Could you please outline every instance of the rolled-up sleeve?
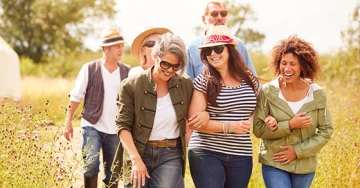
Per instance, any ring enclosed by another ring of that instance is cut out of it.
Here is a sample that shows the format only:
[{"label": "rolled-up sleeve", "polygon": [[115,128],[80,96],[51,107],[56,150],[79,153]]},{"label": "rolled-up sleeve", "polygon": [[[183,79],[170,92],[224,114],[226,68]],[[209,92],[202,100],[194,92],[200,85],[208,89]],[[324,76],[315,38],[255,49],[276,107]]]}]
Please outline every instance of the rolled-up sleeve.
[{"label": "rolled-up sleeve", "polygon": [[70,94],[70,101],[77,102],[81,102],[81,100],[85,97],[87,85],[88,83],[88,64],[84,64],[79,72],[79,73],[76,79],[74,87],[71,91]]}]

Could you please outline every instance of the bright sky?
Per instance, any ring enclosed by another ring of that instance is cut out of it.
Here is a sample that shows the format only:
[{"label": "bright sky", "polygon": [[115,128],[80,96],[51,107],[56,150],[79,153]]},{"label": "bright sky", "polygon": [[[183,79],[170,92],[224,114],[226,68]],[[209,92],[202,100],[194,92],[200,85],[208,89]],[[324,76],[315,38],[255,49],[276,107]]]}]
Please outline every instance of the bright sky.
[{"label": "bright sky", "polygon": [[[321,53],[328,53],[338,49],[342,45],[341,41],[340,32],[345,29],[349,24],[350,15],[360,0],[303,0],[299,1],[283,0],[241,0],[240,2],[244,4],[249,4],[255,12],[258,20],[249,26],[266,35],[262,50],[267,53],[278,41],[285,38],[292,34],[296,34],[313,44],[316,49]],[[120,29],[129,46],[137,35],[150,25],[156,27],[166,27],[172,30],[176,34],[183,38],[186,43],[190,42],[195,36],[194,28],[197,26],[204,26],[201,19],[205,0],[124,0],[118,1],[118,5],[116,8],[119,12],[115,25]]]}]

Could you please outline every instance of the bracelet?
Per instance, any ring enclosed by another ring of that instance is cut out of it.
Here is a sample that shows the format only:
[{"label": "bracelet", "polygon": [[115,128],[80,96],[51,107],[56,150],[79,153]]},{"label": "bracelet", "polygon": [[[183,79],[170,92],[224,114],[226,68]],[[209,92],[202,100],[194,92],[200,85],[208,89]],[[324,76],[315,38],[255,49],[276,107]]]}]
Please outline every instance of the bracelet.
[{"label": "bracelet", "polygon": [[232,123],[228,122],[228,133],[231,133],[231,124]]},{"label": "bracelet", "polygon": [[225,124],[226,123],[222,122],[222,127],[224,135],[225,133]]}]

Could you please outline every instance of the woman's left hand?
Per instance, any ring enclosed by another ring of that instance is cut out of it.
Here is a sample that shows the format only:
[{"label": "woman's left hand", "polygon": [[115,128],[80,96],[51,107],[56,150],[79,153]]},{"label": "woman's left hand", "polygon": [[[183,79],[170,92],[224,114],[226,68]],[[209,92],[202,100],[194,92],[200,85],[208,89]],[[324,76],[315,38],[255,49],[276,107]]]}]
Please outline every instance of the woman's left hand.
[{"label": "woman's left hand", "polygon": [[273,160],[277,162],[281,162],[282,165],[288,164],[289,163],[297,158],[296,152],[295,151],[292,145],[288,145],[286,146],[280,146],[281,150],[282,149],[284,150],[280,152],[274,154]]},{"label": "woman's left hand", "polygon": [[205,111],[204,112],[200,112],[195,114],[191,117],[188,120],[188,125],[190,128],[191,129],[197,129],[204,128],[207,124],[209,120],[209,113]]}]

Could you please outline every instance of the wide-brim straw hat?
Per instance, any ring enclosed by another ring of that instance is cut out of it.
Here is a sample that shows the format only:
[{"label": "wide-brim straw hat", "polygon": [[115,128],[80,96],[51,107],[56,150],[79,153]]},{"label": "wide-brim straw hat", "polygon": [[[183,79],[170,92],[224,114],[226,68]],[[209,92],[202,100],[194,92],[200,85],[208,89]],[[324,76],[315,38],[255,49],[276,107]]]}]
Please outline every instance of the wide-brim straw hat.
[{"label": "wide-brim straw hat", "polygon": [[235,46],[237,46],[238,43],[237,42],[233,40],[230,29],[227,26],[223,25],[214,25],[216,26],[211,26],[208,30],[205,37],[204,43],[203,45],[198,47],[200,49],[205,47],[216,46],[220,45],[231,44]]},{"label": "wide-brim straw hat", "polygon": [[140,50],[142,46],[141,46],[144,40],[149,36],[153,34],[160,34],[160,35],[168,32],[172,32],[172,31],[166,28],[160,27],[154,27],[150,26],[144,31],[139,34],[134,40],[131,46],[131,53],[134,58],[139,61],[140,61]]},{"label": "wide-brim straw hat", "polygon": [[102,47],[107,46],[111,46],[117,44],[124,44],[126,43],[123,38],[119,31],[115,28],[110,28],[105,30],[104,30],[102,34],[101,39],[102,41],[100,46]]}]

